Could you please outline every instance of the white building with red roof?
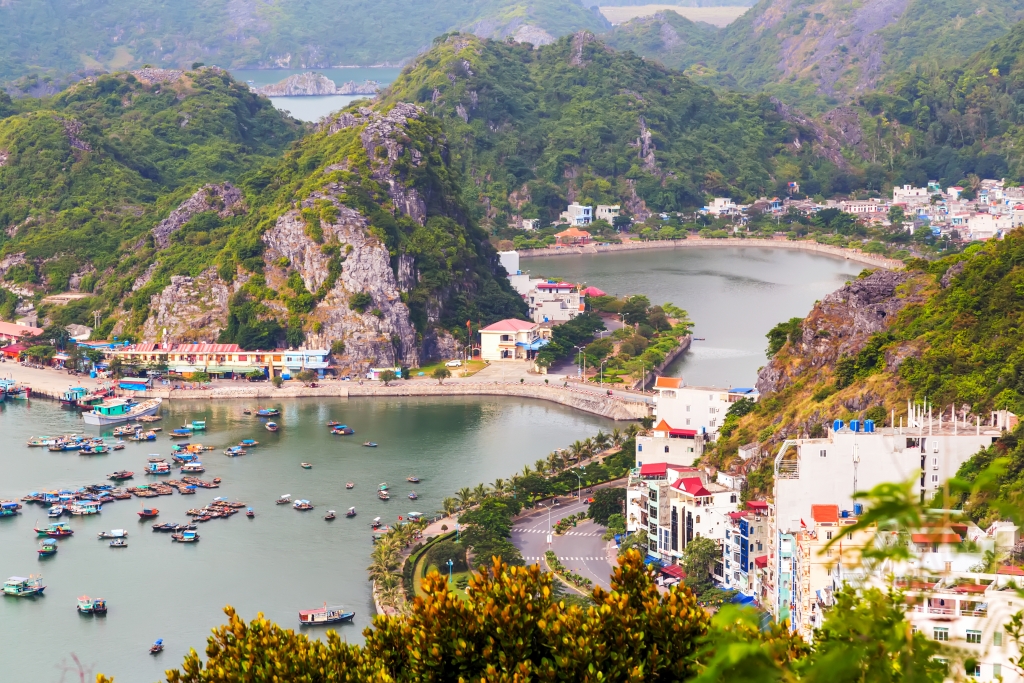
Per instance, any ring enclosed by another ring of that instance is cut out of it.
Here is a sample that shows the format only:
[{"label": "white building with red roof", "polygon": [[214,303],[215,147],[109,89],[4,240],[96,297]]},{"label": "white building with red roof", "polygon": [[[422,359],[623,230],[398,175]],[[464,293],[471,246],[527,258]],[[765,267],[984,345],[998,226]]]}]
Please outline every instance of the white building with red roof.
[{"label": "white building with red roof", "polygon": [[714,441],[730,407],[740,399],[758,400],[759,395],[755,388],[732,388],[688,386],[681,377],[658,377],[653,388],[658,392],[655,402],[654,416],[656,420],[663,420],[680,430],[694,430],[703,437],[706,442]]},{"label": "white building with red roof", "polygon": [[516,319],[506,319],[492,324],[480,330],[481,340],[481,359],[487,361],[499,361],[532,360],[541,347],[550,341],[550,329],[535,322]]},{"label": "white building with red roof", "polygon": [[45,331],[41,328],[5,322],[0,322],[0,341],[7,342],[14,342],[24,338],[38,336]]},{"label": "white building with red roof", "polygon": [[584,309],[584,303],[577,285],[565,282],[540,282],[535,285],[533,289],[528,292],[525,298],[529,308],[530,316],[534,322],[541,323],[548,322],[559,323],[568,321],[579,315]]}]

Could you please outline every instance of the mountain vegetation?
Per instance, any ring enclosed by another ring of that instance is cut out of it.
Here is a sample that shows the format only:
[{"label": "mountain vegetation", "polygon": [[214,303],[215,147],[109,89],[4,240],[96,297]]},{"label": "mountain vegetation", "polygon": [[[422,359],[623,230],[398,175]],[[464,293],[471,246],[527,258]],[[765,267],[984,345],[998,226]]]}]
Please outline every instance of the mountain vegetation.
[{"label": "mountain vegetation", "polygon": [[43,0],[21,0],[0,4],[0,83],[29,76],[42,81],[58,81],[72,71],[116,71],[148,64],[169,68],[185,68],[197,61],[217,64],[226,68],[323,68],[339,65],[397,63],[418,54],[436,36],[454,29],[468,29],[487,37],[503,38],[509,35],[543,41],[580,29],[603,30],[608,22],[575,0],[498,0],[442,2],[418,2],[351,0],[331,4],[266,1],[201,0],[189,3],[159,3],[142,5],[124,0],[76,0],[61,5],[59,11]]},{"label": "mountain vegetation", "polygon": [[913,0],[895,5],[881,2],[850,3],[833,0],[763,0],[724,29],[689,22],[671,12],[635,20],[613,30],[607,40],[612,47],[632,50],[720,86],[770,92],[807,108],[823,109],[853,101],[860,94],[887,84],[915,65],[935,70],[957,64],[1005,33],[1024,16],[1024,7],[1013,0],[994,0],[981,6],[967,0]]},{"label": "mountain vegetation", "polygon": [[627,211],[644,219],[652,211],[678,210],[703,204],[706,192],[753,198],[775,190],[781,179],[804,175],[831,178],[837,174],[832,162],[800,152],[791,144],[800,132],[796,125],[784,120],[768,97],[720,95],[678,73],[628,53],[616,53],[583,31],[540,48],[477,39],[467,35],[447,36],[403,72],[384,94],[384,102],[414,101],[442,120],[456,158],[467,179],[465,189],[467,205],[480,207],[482,220],[501,227],[517,217],[555,219],[567,201],[623,205]]}]

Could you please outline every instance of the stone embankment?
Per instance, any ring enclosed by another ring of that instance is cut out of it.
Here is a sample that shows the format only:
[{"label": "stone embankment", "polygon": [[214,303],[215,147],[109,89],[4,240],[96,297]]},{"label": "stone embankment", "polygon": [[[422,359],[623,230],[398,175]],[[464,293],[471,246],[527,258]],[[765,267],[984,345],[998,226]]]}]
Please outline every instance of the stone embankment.
[{"label": "stone embankment", "polygon": [[524,249],[519,251],[520,257],[525,258],[623,252],[651,249],[726,247],[748,247],[785,249],[805,251],[823,254],[857,262],[870,266],[890,270],[901,270],[904,266],[902,261],[853,249],[825,245],[809,241],[776,240],[768,239],[705,238],[691,237],[684,240],[665,240],[628,242],[623,244],[591,244],[583,246]]},{"label": "stone embankment", "polygon": [[688,335],[680,341],[680,345],[672,349],[667,353],[664,361],[645,374],[642,380],[637,380],[633,386],[634,390],[648,387],[656,381],[657,377],[661,376],[667,368],[690,348],[692,339],[692,335]]},{"label": "stone embankment", "polygon": [[585,389],[525,383],[519,384],[496,382],[452,382],[442,385],[426,381],[398,381],[386,387],[378,383],[329,383],[321,387],[287,386],[278,389],[266,383],[220,386],[205,390],[189,389],[156,389],[146,392],[137,392],[139,397],[157,397],[169,400],[251,399],[256,400],[308,397],[341,397],[345,398],[368,397],[405,397],[478,396],[482,395],[505,396],[545,400],[614,420],[636,420],[649,415],[650,409],[646,402],[628,397],[599,393]]}]

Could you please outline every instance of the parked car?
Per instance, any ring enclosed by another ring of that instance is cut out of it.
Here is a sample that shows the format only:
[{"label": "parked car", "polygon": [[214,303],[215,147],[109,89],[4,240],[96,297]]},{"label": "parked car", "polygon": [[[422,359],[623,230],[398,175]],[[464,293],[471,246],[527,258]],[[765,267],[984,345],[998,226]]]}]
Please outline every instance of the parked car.
[{"label": "parked car", "polygon": [[463,361],[459,360],[452,360],[445,363],[446,368],[447,367],[461,367]]}]

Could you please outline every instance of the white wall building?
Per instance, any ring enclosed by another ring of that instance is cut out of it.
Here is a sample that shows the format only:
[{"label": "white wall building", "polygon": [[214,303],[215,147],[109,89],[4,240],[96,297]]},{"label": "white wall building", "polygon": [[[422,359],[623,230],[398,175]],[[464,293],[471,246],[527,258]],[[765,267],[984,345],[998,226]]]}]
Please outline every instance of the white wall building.
[{"label": "white wall building", "polygon": [[538,350],[550,340],[550,328],[545,328],[533,322],[514,319],[507,319],[492,324],[480,330],[481,340],[481,359],[487,361],[507,361],[532,359]]},{"label": "white wall building", "polygon": [[967,238],[973,241],[988,240],[1002,237],[1005,232],[1013,229],[1014,225],[1012,217],[985,213],[978,213],[969,217],[967,221]]},{"label": "white wall building", "polygon": [[904,185],[901,187],[893,187],[893,203],[903,203],[910,205],[926,204],[930,203],[930,194],[927,188],[917,188],[910,185]]},{"label": "white wall building", "polygon": [[731,198],[714,198],[712,202],[708,206],[704,207],[706,213],[717,216],[730,215],[737,212],[738,208]]},{"label": "white wall building", "polygon": [[694,430],[703,435],[707,441],[714,441],[732,403],[744,398],[756,401],[759,395],[753,388],[736,388],[694,387],[686,386],[682,378],[658,377],[653,388],[659,393],[655,400],[654,418],[659,421],[664,421],[674,429],[687,429]]},{"label": "white wall building", "polygon": [[562,282],[556,283],[542,281],[538,283],[525,296],[528,305],[531,319],[536,323],[550,322],[559,323],[573,319],[581,313],[584,307],[578,287],[574,284]]},{"label": "white wall building", "polygon": [[597,205],[595,215],[595,220],[604,220],[609,223],[613,223],[614,218],[620,215],[621,211],[620,205]]},{"label": "white wall building", "polygon": [[589,225],[593,220],[593,210],[591,206],[587,205],[582,205],[575,202],[569,204],[567,210],[559,215],[561,220],[572,226],[582,226]]},{"label": "white wall building", "polygon": [[525,298],[530,291],[538,284],[545,282],[543,278],[531,278],[528,272],[524,273],[520,268],[520,258],[517,251],[508,251],[498,252],[499,260],[501,264],[505,269],[508,275],[508,279],[511,285],[519,294]]}]

